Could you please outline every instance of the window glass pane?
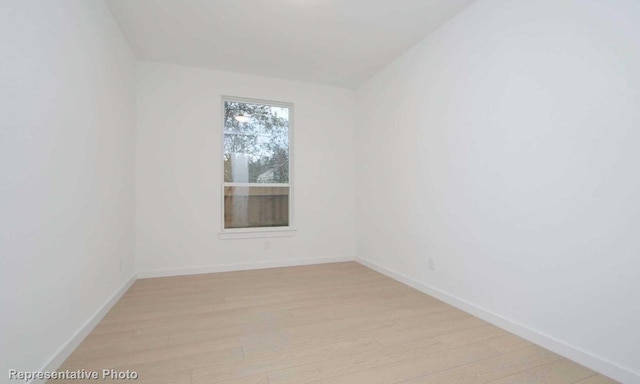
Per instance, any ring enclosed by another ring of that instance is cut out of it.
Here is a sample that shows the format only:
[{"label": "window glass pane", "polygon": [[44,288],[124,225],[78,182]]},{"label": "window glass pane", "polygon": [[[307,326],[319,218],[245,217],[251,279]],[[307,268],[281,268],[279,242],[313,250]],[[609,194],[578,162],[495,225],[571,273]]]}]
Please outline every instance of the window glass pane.
[{"label": "window glass pane", "polygon": [[224,187],[224,206],[225,228],[276,227],[285,226],[289,226],[289,187],[266,187],[252,186],[250,187]]},{"label": "window glass pane", "polygon": [[224,106],[224,182],[249,183],[289,183],[289,108],[259,104],[225,101]]}]

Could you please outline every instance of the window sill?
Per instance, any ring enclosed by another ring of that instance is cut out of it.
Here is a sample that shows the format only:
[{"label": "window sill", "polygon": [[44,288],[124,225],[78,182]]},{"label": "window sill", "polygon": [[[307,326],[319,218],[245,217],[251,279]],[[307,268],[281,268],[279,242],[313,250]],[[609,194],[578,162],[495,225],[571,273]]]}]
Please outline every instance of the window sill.
[{"label": "window sill", "polygon": [[273,228],[263,229],[248,229],[228,230],[218,233],[219,238],[222,240],[243,239],[260,238],[292,237],[296,235],[297,231],[296,229],[288,227],[280,229]]}]

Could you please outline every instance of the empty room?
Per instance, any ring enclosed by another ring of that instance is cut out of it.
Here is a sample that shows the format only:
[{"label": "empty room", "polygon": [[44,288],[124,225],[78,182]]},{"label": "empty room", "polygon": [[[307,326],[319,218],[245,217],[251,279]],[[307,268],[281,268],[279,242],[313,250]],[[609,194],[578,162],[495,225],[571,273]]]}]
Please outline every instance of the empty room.
[{"label": "empty room", "polygon": [[640,384],[640,0],[0,0],[0,383],[283,384]]}]

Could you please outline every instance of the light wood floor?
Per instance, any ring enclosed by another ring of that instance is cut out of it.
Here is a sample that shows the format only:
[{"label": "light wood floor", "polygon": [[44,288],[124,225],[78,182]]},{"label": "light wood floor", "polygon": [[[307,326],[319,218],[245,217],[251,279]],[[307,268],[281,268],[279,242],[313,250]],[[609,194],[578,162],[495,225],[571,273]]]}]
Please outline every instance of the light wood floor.
[{"label": "light wood floor", "polygon": [[62,366],[61,370],[101,370],[105,368],[136,371],[140,376],[134,383],[219,384],[293,384],[314,383],[349,384],[402,383],[487,383],[496,384],[573,383],[590,384],[615,383],[607,378],[356,263],[338,263],[321,265],[138,280]]}]

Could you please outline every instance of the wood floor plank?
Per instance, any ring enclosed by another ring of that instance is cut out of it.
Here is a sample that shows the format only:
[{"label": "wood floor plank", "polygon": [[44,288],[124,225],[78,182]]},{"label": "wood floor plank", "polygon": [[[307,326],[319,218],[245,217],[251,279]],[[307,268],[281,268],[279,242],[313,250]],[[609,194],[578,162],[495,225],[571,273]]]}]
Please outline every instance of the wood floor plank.
[{"label": "wood floor plank", "polygon": [[216,382],[216,384],[270,384],[267,374],[259,374],[257,375],[251,376],[234,379],[222,381],[220,382]]},{"label": "wood floor plank", "polygon": [[[176,371],[163,375],[156,375],[148,377],[143,374],[139,374],[138,378],[130,382],[138,384],[191,384],[191,371]],[[121,379],[120,382],[124,382]]]},{"label": "wood floor plank", "polygon": [[[384,360],[372,362],[374,366],[358,365],[341,361],[326,367],[322,370],[318,370],[317,366],[302,367],[293,372],[275,372],[268,374],[272,384],[285,384],[298,382],[303,383],[314,381],[320,378],[319,383],[330,384],[370,383],[371,384],[396,383],[426,375],[430,373],[453,368],[496,355],[497,352],[481,344],[474,344],[467,346],[451,349],[446,349],[431,353],[414,353],[412,357],[389,363]],[[346,375],[342,371],[350,371]]]},{"label": "wood floor plank", "polygon": [[238,363],[222,365],[193,371],[193,383],[209,383],[274,371],[312,364],[315,364],[328,359],[343,358],[363,353],[374,353],[383,349],[372,337],[367,339],[348,340],[319,347],[312,347],[304,349],[300,349],[249,359]]},{"label": "wood floor plank", "polygon": [[559,356],[537,346],[534,346],[511,353],[498,355],[470,364],[442,371],[408,381],[407,384],[446,384],[450,383],[469,384],[479,384],[486,383],[492,380],[506,376],[560,359]]},{"label": "wood floor plank", "polygon": [[225,362],[238,361],[243,359],[242,348],[240,347],[221,349],[217,343],[204,342],[181,346],[167,346],[159,348],[154,348],[122,354],[112,355],[91,359],[85,364],[86,369],[97,370],[115,368],[131,365],[155,362],[160,366],[168,359],[178,358],[203,353],[211,353],[212,361],[219,362]]},{"label": "wood floor plank", "polygon": [[546,364],[511,375],[494,381],[490,381],[491,384],[556,384],[573,383],[588,378],[593,375],[593,371],[566,359],[559,358],[551,363]]},{"label": "wood floor plank", "polygon": [[617,382],[605,376],[599,374],[595,374],[595,375],[589,377],[585,379],[575,382],[575,384],[613,384],[617,383]]},{"label": "wood floor plank", "polygon": [[483,343],[501,352],[506,353],[515,351],[535,345],[515,335],[511,334],[507,334],[505,335],[483,341]]},{"label": "wood floor plank", "polygon": [[97,370],[136,371],[139,377],[136,383],[181,384],[300,384],[309,383],[342,384],[448,383],[467,384],[548,383],[610,384],[615,382],[462,311],[356,263],[352,262],[138,280],[61,366],[60,370]]},{"label": "wood floor plank", "polygon": [[465,345],[488,340],[507,334],[507,332],[499,328],[492,325],[488,325],[479,327],[439,336],[435,337],[435,339],[447,345],[458,346]]},{"label": "wood floor plank", "polygon": [[214,351],[201,353],[185,355],[183,356],[135,364],[129,364],[117,366],[111,368],[121,371],[130,371],[137,372],[141,379],[150,380],[154,378],[170,376],[178,371],[188,371],[191,378],[192,370],[205,367],[209,367],[217,364],[222,365],[241,360],[238,355],[221,353],[220,351]]},{"label": "wood floor plank", "polygon": [[390,346],[427,338],[432,338],[453,333],[460,331],[486,326],[486,323],[474,317],[466,317],[448,321],[443,321],[416,328],[403,329],[396,332],[374,336],[378,341],[385,346]]}]

